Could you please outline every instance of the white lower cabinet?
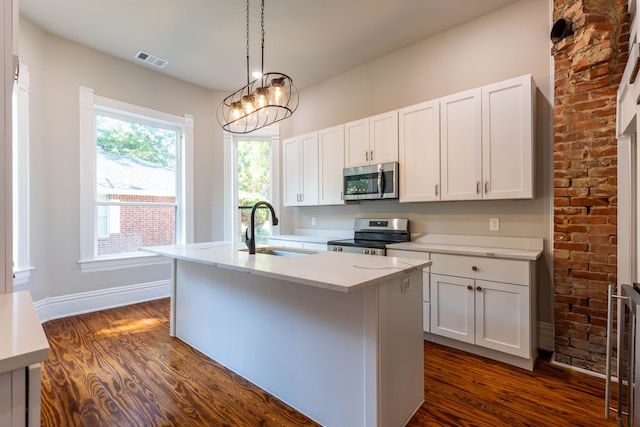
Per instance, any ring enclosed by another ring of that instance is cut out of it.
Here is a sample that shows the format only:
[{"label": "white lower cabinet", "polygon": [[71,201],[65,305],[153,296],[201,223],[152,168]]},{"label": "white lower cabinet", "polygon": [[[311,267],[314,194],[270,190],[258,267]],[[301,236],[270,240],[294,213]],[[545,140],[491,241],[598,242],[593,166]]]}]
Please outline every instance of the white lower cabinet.
[{"label": "white lower cabinet", "polygon": [[531,274],[529,261],[500,259],[442,254],[432,254],[431,281],[431,333],[520,357],[529,358],[532,352],[532,285],[530,281]]},{"label": "white lower cabinet", "polygon": [[525,286],[460,277],[431,274],[432,309],[431,320],[431,333],[522,357],[528,357],[530,349],[529,344],[530,327],[529,322],[529,288]]}]

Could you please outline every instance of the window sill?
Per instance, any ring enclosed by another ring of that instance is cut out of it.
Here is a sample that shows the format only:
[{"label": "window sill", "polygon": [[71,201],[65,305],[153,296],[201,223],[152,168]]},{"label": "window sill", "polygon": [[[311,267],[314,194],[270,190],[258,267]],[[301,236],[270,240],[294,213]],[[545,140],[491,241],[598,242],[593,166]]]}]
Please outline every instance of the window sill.
[{"label": "window sill", "polygon": [[34,267],[24,267],[16,269],[13,272],[14,279],[13,280],[13,284],[14,286],[21,285],[28,283],[30,278],[30,274]]},{"label": "window sill", "polygon": [[140,267],[155,265],[169,264],[170,260],[161,256],[143,253],[131,253],[127,254],[120,254],[109,256],[105,256],[98,258],[83,259],[78,261],[82,272],[92,272],[112,270]]}]

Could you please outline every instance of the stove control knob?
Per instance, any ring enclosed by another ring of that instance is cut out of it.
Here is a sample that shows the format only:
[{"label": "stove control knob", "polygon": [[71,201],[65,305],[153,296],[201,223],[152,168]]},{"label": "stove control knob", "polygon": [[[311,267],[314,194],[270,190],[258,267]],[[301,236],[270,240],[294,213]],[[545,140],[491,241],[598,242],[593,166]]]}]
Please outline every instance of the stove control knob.
[{"label": "stove control knob", "polygon": [[369,254],[369,249],[364,249],[364,254]]},{"label": "stove control knob", "polygon": [[338,252],[342,252],[343,248],[341,247],[339,247],[337,248]]},{"label": "stove control knob", "polygon": [[376,253],[375,249],[372,249],[370,252],[371,255],[376,255]]}]

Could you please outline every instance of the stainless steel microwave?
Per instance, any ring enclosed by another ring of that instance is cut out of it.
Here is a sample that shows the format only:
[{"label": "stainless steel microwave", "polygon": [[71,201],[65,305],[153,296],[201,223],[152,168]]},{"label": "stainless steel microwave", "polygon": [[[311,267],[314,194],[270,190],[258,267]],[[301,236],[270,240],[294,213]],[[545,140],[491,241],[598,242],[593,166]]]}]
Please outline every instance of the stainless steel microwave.
[{"label": "stainless steel microwave", "polygon": [[343,169],[343,196],[344,200],[362,200],[393,199],[398,198],[398,161],[392,163],[388,163],[348,168]]}]

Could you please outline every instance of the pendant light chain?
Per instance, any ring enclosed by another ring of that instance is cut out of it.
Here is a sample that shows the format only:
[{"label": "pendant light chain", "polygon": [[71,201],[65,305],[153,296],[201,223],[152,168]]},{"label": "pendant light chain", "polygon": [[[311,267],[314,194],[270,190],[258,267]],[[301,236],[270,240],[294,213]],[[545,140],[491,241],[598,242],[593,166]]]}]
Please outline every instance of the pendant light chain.
[{"label": "pendant light chain", "polygon": [[[264,51],[265,40],[264,19],[264,5],[265,1],[263,0],[262,0],[261,5],[261,44],[261,75],[264,76]],[[263,86],[264,84],[264,77],[263,78]]]},{"label": "pendant light chain", "polygon": [[250,82],[249,59],[250,46],[249,43],[250,37],[249,26],[250,22],[249,17],[249,11],[250,9],[249,4],[249,0],[247,0],[246,3],[246,54],[247,76],[247,84],[248,86]]}]

